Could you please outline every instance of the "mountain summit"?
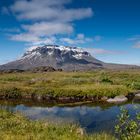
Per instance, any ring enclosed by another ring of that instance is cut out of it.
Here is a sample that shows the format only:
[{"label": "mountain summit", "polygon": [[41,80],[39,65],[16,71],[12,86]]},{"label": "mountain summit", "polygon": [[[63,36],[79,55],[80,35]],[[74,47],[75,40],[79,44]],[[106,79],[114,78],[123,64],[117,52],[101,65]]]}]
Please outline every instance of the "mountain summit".
[{"label": "mountain summit", "polygon": [[103,68],[103,65],[104,63],[96,59],[88,52],[80,48],[74,47],[63,46],[53,45],[44,45],[46,46],[38,47],[32,47],[27,50],[20,59],[8,63],[4,65],[0,66],[0,69],[19,69],[24,70],[31,69],[35,67],[46,66],[50,66],[56,68],[54,69],[72,70],[88,70],[98,68]]}]

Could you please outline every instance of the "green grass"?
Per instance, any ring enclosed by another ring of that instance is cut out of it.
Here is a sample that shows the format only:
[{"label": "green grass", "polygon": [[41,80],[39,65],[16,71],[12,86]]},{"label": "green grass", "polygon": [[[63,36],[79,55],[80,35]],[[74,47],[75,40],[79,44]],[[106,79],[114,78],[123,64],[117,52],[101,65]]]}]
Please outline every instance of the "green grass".
[{"label": "green grass", "polygon": [[94,70],[96,71],[82,72],[58,72],[36,73],[32,73],[28,72],[22,73],[1,74],[0,77],[0,95],[4,98],[20,98],[25,95],[33,95],[37,94],[46,95],[50,95],[55,97],[59,97],[64,96],[64,97],[79,96],[85,96],[104,97],[102,96],[113,97],[119,95],[126,95],[130,92],[133,92],[137,90],[140,90],[140,71],[138,70],[127,70],[123,71],[123,70],[119,71],[111,70]]},{"label": "green grass", "polygon": [[108,134],[104,133],[99,134],[95,134],[87,135],[86,132],[83,133],[82,129],[76,125],[69,124],[63,125],[65,124],[53,124],[46,122],[41,122],[28,120],[28,119],[21,116],[22,115],[10,113],[2,110],[0,110],[0,139],[3,140],[114,140],[116,139],[112,136]]}]

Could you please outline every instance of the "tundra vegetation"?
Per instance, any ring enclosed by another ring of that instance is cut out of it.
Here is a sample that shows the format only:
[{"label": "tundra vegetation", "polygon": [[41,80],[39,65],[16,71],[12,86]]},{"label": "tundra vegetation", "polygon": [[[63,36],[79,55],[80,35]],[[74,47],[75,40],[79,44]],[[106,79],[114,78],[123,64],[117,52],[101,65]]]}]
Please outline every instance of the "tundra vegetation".
[{"label": "tundra vegetation", "polygon": [[[35,73],[31,72],[1,73],[0,76],[0,97],[5,99],[14,98],[21,99],[21,97],[33,95],[48,95],[52,97],[78,97],[85,96],[98,97],[98,98],[106,96],[107,97],[114,97],[118,95],[126,95],[131,92],[134,93],[140,89],[140,71],[136,70],[127,70],[123,71],[109,70],[93,70],[95,71],[83,72],[47,72],[41,73],[39,72]],[[118,121],[114,129],[116,133],[114,136],[105,132],[92,134],[88,134],[79,126],[75,124],[55,124],[47,122],[33,121],[28,119],[17,113],[13,113],[1,110],[0,111],[0,140],[17,140],[21,139],[26,140],[26,139],[35,140],[71,140],[114,140],[118,139],[123,140],[140,140],[140,115],[136,113],[136,119],[131,121],[128,111],[123,109],[121,114],[118,117]]]},{"label": "tundra vegetation", "polygon": [[123,70],[119,71],[111,70],[93,70],[95,71],[83,72],[39,72],[35,73],[31,72],[13,73],[1,73],[0,76],[0,98],[14,98],[29,97],[31,96],[36,97],[36,95],[46,96],[53,97],[94,97],[95,99],[99,99],[105,96],[109,98],[112,97],[112,98],[119,95],[128,95],[128,93],[134,93],[139,90],[140,90],[140,71],[138,70],[127,70],[123,71]]}]

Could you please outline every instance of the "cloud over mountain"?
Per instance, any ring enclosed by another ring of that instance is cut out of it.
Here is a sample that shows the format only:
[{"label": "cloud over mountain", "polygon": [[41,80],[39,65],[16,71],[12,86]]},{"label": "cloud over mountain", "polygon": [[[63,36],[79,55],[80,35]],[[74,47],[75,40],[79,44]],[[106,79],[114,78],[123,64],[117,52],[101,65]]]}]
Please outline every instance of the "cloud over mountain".
[{"label": "cloud over mountain", "polygon": [[23,0],[19,0],[21,1],[16,1],[11,7],[12,11],[17,15],[15,16],[19,19],[28,20],[47,20],[56,21],[67,22],[81,19],[85,18],[90,17],[93,15],[93,12],[91,8],[80,8],[76,9],[72,8],[66,8],[65,4],[66,5],[73,1],[71,0],[41,0],[41,3],[40,0],[29,0],[31,1]]},{"label": "cloud over mountain", "polygon": [[[72,2],[72,0],[40,0],[29,0],[31,1],[25,0],[18,0],[20,1],[15,1],[15,3],[9,7],[3,7],[3,9],[7,9],[7,10],[12,12],[19,21],[22,22],[21,26],[22,32],[18,34],[11,35],[10,38],[12,40],[21,41],[31,43],[41,43],[48,42],[45,40],[51,40],[52,36],[54,39],[56,35],[65,35],[66,37],[61,38],[60,36],[59,41],[66,42],[72,44],[72,39],[67,37],[68,34],[74,33],[74,26],[73,22],[76,20],[83,20],[81,19],[92,17],[94,13],[93,12],[92,8],[88,7],[76,8],[70,8],[69,6]],[[76,42],[82,43],[81,42],[89,41],[88,37],[87,40],[85,37],[85,40],[80,39]],[[49,42],[55,42],[53,41],[55,40],[51,41]],[[27,21],[26,23],[25,25],[25,21]]]}]

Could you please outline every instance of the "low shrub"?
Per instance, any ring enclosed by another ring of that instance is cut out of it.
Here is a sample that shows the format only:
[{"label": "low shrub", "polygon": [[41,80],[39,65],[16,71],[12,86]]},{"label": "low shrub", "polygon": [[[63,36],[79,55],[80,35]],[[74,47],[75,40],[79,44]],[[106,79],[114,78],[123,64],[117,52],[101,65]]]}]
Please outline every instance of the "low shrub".
[{"label": "low shrub", "polygon": [[140,90],[140,82],[131,82],[133,83],[129,86],[132,88],[138,90]]},{"label": "low shrub", "polygon": [[7,87],[9,88],[4,88],[0,89],[0,95],[4,97],[5,98],[9,98],[7,99],[12,98],[20,98],[22,95],[22,90],[19,89],[15,87]]},{"label": "low shrub", "polygon": [[113,83],[113,81],[106,77],[104,78],[103,79],[102,77],[101,82],[106,83],[114,84]]},{"label": "low shrub", "polygon": [[140,114],[136,114],[136,119],[134,120],[130,119],[130,116],[128,110],[127,110],[123,108],[121,109],[121,113],[118,117],[118,123],[115,127],[115,131],[119,139],[124,140],[132,140],[137,139],[136,136],[140,135]]}]

